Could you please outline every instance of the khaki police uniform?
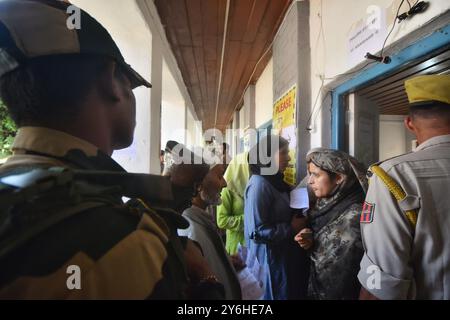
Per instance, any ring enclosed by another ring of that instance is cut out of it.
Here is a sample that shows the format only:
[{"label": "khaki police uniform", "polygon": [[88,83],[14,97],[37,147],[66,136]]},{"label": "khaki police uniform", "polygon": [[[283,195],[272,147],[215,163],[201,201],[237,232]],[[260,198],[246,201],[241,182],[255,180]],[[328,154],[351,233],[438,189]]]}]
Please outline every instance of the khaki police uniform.
[{"label": "khaki police uniform", "polygon": [[[408,298],[429,299],[450,299],[450,142],[450,135],[431,138],[420,146],[415,152],[381,163],[381,168],[398,183],[408,196],[399,203],[392,195],[381,178],[374,174],[371,178],[365,206],[372,205],[372,213],[361,213],[373,215],[369,221],[361,223],[361,231],[365,252],[358,277],[361,283],[367,290],[380,299],[404,299]],[[379,289],[370,289],[367,282],[373,274],[372,264],[380,269],[381,282]],[[408,210],[416,210],[418,214],[415,228],[404,213]]]},{"label": "khaki police uniform", "polygon": [[[373,295],[380,299],[450,299],[450,135],[435,136],[424,142],[413,152],[386,161],[370,170],[370,184],[361,217],[361,232],[365,251],[358,276],[361,285]],[[426,90],[420,90],[421,98],[426,96]],[[445,83],[449,83],[448,77]]]}]

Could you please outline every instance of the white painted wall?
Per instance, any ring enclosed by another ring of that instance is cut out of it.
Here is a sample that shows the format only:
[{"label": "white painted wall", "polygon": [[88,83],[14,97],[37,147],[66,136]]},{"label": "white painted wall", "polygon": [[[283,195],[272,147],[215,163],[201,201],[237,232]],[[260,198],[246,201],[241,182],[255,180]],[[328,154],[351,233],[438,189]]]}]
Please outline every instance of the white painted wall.
[{"label": "white painted wall", "polygon": [[185,145],[186,133],[186,108],[185,101],[165,61],[164,61],[163,65],[162,88],[161,131],[161,146],[164,148],[168,140],[174,140]]},{"label": "white painted wall", "polygon": [[186,110],[184,104],[174,104],[170,102],[164,100],[162,101],[161,118],[161,146],[165,146],[168,140],[174,140],[185,145],[186,141],[185,142],[186,135],[185,122]]},{"label": "white painted wall", "polygon": [[[371,14],[371,11],[378,7],[381,11],[386,11],[387,26],[384,30],[389,31],[400,1],[399,0],[310,0],[311,9],[310,20],[311,27],[310,31],[312,55],[313,75],[323,73],[328,77],[344,72],[349,68],[347,61],[348,53],[347,43],[350,32],[359,25],[366,21]],[[405,20],[396,26],[387,42],[387,46],[396,41],[425,24],[426,22],[450,9],[450,1],[446,0],[432,0],[428,9],[423,13],[417,15],[410,19]],[[317,40],[319,35],[321,23],[320,15],[322,16],[324,41],[322,36]],[[400,11],[402,13],[408,10],[408,4],[405,0]],[[365,61],[363,55],[357,62]],[[323,10],[321,11],[321,2]]]},{"label": "white painted wall", "polygon": [[380,160],[383,160],[400,155],[406,152],[406,148],[405,144],[406,140],[405,135],[405,129],[402,120],[399,120],[395,117],[390,119],[388,117],[381,120],[380,118]]},{"label": "white painted wall", "polygon": [[255,123],[256,129],[262,125],[272,119],[273,113],[273,59],[271,59],[267,65],[265,69],[258,80],[256,84],[256,91],[255,96],[256,104]]},{"label": "white painted wall", "polygon": [[202,125],[201,121],[197,121],[192,114],[191,110],[187,108],[187,114],[186,112],[187,120],[186,142],[186,147],[191,148],[195,146],[201,146],[202,144]]},{"label": "white painted wall", "polygon": [[380,147],[379,151],[380,157],[380,161],[384,160],[412,151],[412,143],[415,138],[412,133],[407,130],[404,124],[404,116],[398,115],[380,115]]},{"label": "white painted wall", "polygon": [[[386,36],[392,25],[400,0],[310,0],[310,28],[311,50],[311,99],[313,104],[321,86],[320,74],[326,78],[331,78],[347,71],[352,67],[365,60],[363,56],[352,64],[349,63],[348,40],[350,33],[367,20],[373,10],[377,8],[386,13],[387,26],[383,29]],[[417,15],[396,25],[388,41],[387,46],[422,26],[434,18],[450,9],[450,0],[430,0],[430,5],[426,12]],[[312,133],[311,147],[321,146],[321,131],[319,121]],[[405,0],[400,13],[407,11],[409,7]],[[328,79],[323,82],[326,84],[333,79]],[[371,52],[375,54],[380,52]]]},{"label": "white painted wall", "polygon": [[[151,80],[151,65],[152,35],[141,14],[139,9],[134,1],[112,0],[72,0],[71,2],[86,11],[103,25],[110,33],[128,63],[147,80]],[[134,90],[136,98],[137,110],[137,123],[134,141],[131,147],[114,153],[113,158],[117,161],[127,170],[133,172],[137,172],[148,173],[150,169],[150,130],[149,126],[150,120],[150,101],[151,89],[141,87]],[[81,28],[84,24],[81,20]]]}]

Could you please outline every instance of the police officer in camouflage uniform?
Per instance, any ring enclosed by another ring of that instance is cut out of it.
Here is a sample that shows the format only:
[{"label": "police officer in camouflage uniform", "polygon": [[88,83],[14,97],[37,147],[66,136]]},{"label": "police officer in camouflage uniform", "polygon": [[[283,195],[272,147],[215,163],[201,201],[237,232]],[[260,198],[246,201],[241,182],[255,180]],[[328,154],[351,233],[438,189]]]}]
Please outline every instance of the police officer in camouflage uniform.
[{"label": "police officer in camouflage uniform", "polygon": [[371,167],[369,173],[371,177],[367,196],[361,215],[361,231],[365,252],[358,277],[363,287],[360,298],[368,299],[450,299],[450,160],[450,75],[428,75],[413,78],[406,81],[405,86],[410,103],[410,113],[405,122],[406,127],[416,135],[419,145],[415,151],[386,161]]},{"label": "police officer in camouflage uniform", "polygon": [[[146,175],[130,175],[110,157],[113,151],[131,145],[135,123],[135,98],[132,90],[140,86],[152,86],[127,64],[108,32],[93,18],[81,10],[81,29],[69,30],[66,24],[68,4],[60,1],[27,0],[19,1],[0,1],[0,94],[19,130],[13,146],[13,155],[0,169],[0,298],[39,299],[141,299],[223,298],[223,285],[217,282],[199,249],[193,242],[177,236],[176,229],[189,226],[176,212],[185,208],[192,195],[195,181],[201,181],[209,168],[205,165],[177,165],[178,174],[172,179]],[[127,204],[122,201],[124,195],[132,198]],[[67,278],[78,272],[78,280]]]}]

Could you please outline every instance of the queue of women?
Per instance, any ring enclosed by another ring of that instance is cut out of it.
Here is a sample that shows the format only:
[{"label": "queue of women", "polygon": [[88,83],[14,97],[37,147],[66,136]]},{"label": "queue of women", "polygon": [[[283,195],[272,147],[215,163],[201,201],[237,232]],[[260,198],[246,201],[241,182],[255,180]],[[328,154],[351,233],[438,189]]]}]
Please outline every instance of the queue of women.
[{"label": "queue of women", "polygon": [[[245,262],[250,266],[263,292],[261,299],[270,300],[299,299],[358,299],[360,287],[357,277],[359,266],[363,253],[359,222],[359,217],[367,188],[366,172],[364,166],[354,158],[341,151],[320,148],[311,150],[306,156],[307,176],[302,182],[308,188],[309,198],[309,208],[303,211],[292,209],[290,205],[290,194],[292,187],[285,183],[283,173],[290,162],[288,141],[281,137],[270,135],[263,138],[248,152],[239,155],[231,161],[224,176],[228,186],[222,190],[222,203],[217,209],[217,224],[219,228],[226,230],[226,250],[229,255],[236,256],[244,247],[247,253]],[[269,175],[265,169],[273,167],[278,168]],[[266,155],[267,159],[262,159],[262,155]]]}]

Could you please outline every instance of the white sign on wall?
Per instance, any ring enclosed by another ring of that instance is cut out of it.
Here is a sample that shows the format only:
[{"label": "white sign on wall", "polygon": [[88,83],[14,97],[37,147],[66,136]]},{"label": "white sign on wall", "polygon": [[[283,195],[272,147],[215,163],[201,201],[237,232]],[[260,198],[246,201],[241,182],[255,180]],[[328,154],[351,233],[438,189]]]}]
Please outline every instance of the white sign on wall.
[{"label": "white sign on wall", "polygon": [[367,52],[374,54],[381,50],[384,41],[387,35],[386,14],[386,9],[371,4],[367,9],[368,16],[354,25],[354,27],[350,30],[347,43],[348,47],[348,66],[352,67],[364,60]]}]

